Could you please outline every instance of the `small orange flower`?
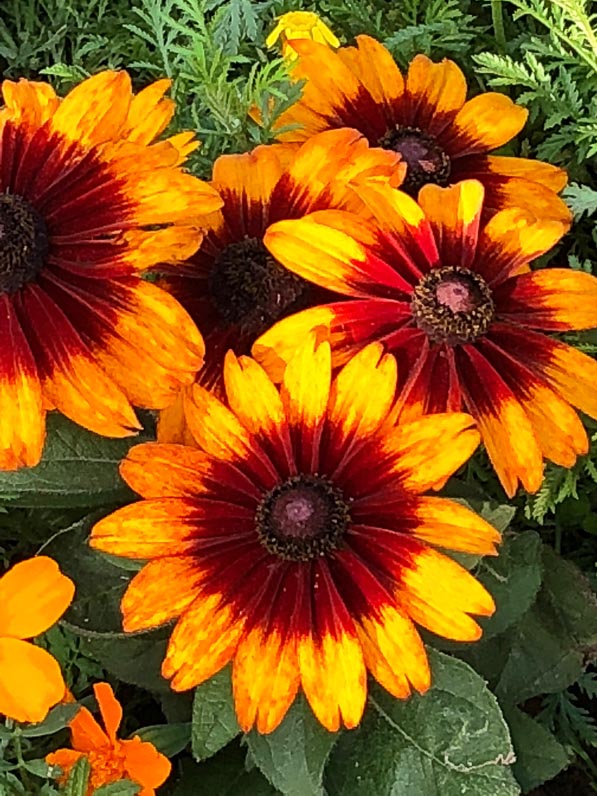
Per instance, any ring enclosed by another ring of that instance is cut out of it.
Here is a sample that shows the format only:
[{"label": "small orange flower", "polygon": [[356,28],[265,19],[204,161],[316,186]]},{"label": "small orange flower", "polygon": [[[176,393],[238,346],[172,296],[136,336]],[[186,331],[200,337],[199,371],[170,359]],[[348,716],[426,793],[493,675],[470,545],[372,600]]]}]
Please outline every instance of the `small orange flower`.
[{"label": "small orange flower", "polygon": [[116,733],[122,719],[122,709],[109,683],[98,683],[93,686],[95,695],[103,721],[105,732],[87,709],[82,707],[70,723],[73,749],[60,749],[45,758],[49,765],[58,766],[63,770],[59,781],[65,781],[76,762],[83,756],[87,757],[91,770],[87,794],[91,796],[98,787],[124,779],[128,779],[142,786],[139,796],[154,796],[155,790],[170,776],[171,762],[148,742],[142,742],[138,735],[129,740],[117,740]]},{"label": "small orange flower", "polygon": [[74,583],[61,573],[55,561],[43,555],[18,563],[0,578],[0,713],[16,721],[37,723],[43,721],[51,708],[63,699],[66,688],[58,663],[49,653],[25,640],[43,633],[56,623],[71,602],[74,592]]},{"label": "small orange flower", "polygon": [[298,55],[289,42],[299,39],[306,39],[321,43],[335,49],[340,46],[340,42],[334,34],[316,13],[307,11],[298,11],[284,14],[279,18],[276,26],[266,39],[266,46],[271,47],[280,39],[283,55],[290,60],[296,60]]}]

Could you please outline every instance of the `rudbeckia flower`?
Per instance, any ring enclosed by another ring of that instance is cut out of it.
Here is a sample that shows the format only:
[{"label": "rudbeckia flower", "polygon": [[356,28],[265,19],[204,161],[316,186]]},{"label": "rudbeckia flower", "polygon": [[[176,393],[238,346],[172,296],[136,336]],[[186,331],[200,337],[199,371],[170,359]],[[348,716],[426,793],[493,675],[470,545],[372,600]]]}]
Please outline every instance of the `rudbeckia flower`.
[{"label": "rudbeckia flower", "polygon": [[48,557],[38,556],[16,564],[0,578],[0,713],[16,721],[38,723],[44,720],[49,710],[64,698],[66,688],[58,663],[49,652],[25,640],[42,634],[55,624],[69,606],[74,594],[74,583],[61,573],[56,563]]},{"label": "rudbeckia flower", "polygon": [[409,168],[401,189],[415,197],[422,186],[428,184],[446,186],[468,178],[480,179],[486,189],[485,212],[489,214],[509,206],[524,207],[539,215],[570,223],[572,214],[557,194],[567,182],[565,171],[550,164],[530,159],[488,154],[509,141],[521,131],[529,113],[501,93],[484,93],[467,101],[467,81],[458,66],[448,59],[436,64],[424,55],[417,55],[410,64],[405,78],[384,45],[364,35],[357,37],[357,47],[344,47],[335,52],[316,42],[295,40],[287,46],[294,48],[299,58],[292,72],[293,78],[306,81],[302,98],[278,118],[279,127],[296,126],[278,136],[281,141],[301,142],[323,130],[347,126],[361,131],[372,146],[381,146],[400,153]]},{"label": "rudbeckia flower", "polygon": [[280,39],[283,55],[292,61],[298,57],[296,52],[287,42],[298,39],[308,39],[335,48],[340,47],[340,42],[329,28],[316,13],[307,11],[297,11],[284,14],[279,18],[276,26],[266,39],[266,46],[271,47]]},{"label": "rudbeckia flower", "polygon": [[310,330],[320,328],[331,336],[335,365],[340,365],[363,345],[378,339],[399,359],[399,406],[406,419],[425,413],[466,410],[476,419],[488,454],[508,496],[515,494],[519,480],[530,493],[542,483],[543,457],[568,468],[588,449],[587,434],[571,405],[597,419],[597,361],[545,333],[597,327],[597,278],[583,272],[557,268],[530,271],[529,262],[548,251],[562,237],[566,226],[555,220],[537,219],[522,209],[506,209],[481,224],[484,190],[478,181],[465,181],[451,188],[423,187],[417,203],[401,191],[380,188],[360,191],[377,218],[373,224],[343,211],[322,211],[299,220],[278,222],[266,233],[265,242],[274,257],[295,273],[351,299],[308,310],[281,321],[254,343],[253,354],[278,379],[298,340]]},{"label": "rudbeckia flower", "polygon": [[82,706],[70,723],[72,749],[61,749],[46,756],[46,762],[52,766],[59,766],[62,771],[60,780],[65,781],[76,762],[83,756],[89,760],[90,772],[87,794],[91,796],[98,788],[123,779],[128,779],[141,786],[138,796],[155,796],[155,790],[170,776],[171,762],[149,742],[144,742],[137,736],[128,740],[120,740],[115,736],[124,715],[109,683],[96,683],[93,687],[105,729],[100,726],[89,710]]},{"label": "rudbeckia flower", "polygon": [[[221,393],[223,358],[230,347],[240,354],[248,353],[254,340],[276,321],[292,312],[327,300],[330,296],[285,269],[270,256],[263,244],[263,237],[269,225],[280,219],[297,218],[315,209],[341,207],[357,212],[367,212],[356,191],[359,185],[382,182],[397,185],[403,177],[404,167],[399,165],[399,155],[379,149],[371,149],[364,138],[354,130],[327,131],[315,137],[292,154],[278,146],[259,146],[250,153],[220,156],[214,164],[212,186],[222,195],[224,206],[205,221],[206,234],[200,249],[185,262],[159,271],[166,276],[160,282],[188,311],[206,335],[206,361],[197,378],[200,384]],[[191,442],[184,421],[184,390],[175,403],[160,414],[158,440],[165,442]]]},{"label": "rudbeckia flower", "polygon": [[129,435],[140,427],[131,404],[157,409],[168,404],[183,384],[191,382],[203,359],[203,340],[183,308],[165,292],[140,278],[142,271],[155,263],[193,254],[202,238],[197,228],[202,216],[222,205],[214,188],[184,172],[177,166],[195,146],[186,132],[161,143],[151,143],[167,124],[174,108],[163,96],[169,81],[159,81],[133,97],[127,73],[107,71],[89,78],[60,100],[49,85],[24,80],[2,83],[5,106],[0,109],[0,340],[0,470],[36,465],[44,443],[46,410],[55,409],[95,433],[116,437]]},{"label": "rudbeckia flower", "polygon": [[422,493],[441,484],[470,456],[480,440],[470,415],[438,414],[398,427],[388,422],[396,386],[396,362],[377,343],[364,348],[332,379],[330,347],[309,335],[287,368],[279,391],[254,359],[227,354],[224,371],[226,403],[196,384],[188,420],[198,448],[151,443],[134,447],[120,467],[125,481],[144,498],[99,521],[89,540],[94,549],[150,562],[132,579],[121,603],[125,631],[144,630],[177,618],[161,672],[179,692],[204,682],[232,660],[234,702],[241,729],[269,733],[278,725],[301,688],[319,721],[330,731],[357,726],[365,709],[367,670],[392,694],[401,698],[430,687],[429,661],[414,622],[446,637],[466,642],[478,639],[482,630],[469,614],[490,615],[495,608],[491,597],[469,572],[434,547],[493,555],[500,534],[460,503]]}]

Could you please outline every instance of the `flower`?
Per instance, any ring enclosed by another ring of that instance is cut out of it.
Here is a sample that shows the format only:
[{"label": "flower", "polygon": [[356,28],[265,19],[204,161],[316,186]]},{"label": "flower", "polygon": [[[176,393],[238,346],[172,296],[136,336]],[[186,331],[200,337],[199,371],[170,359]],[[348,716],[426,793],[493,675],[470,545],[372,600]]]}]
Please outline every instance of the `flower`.
[{"label": "flower", "polygon": [[46,410],[55,409],[94,432],[115,437],[132,435],[140,426],[130,404],[157,409],[170,402],[182,384],[192,381],[203,360],[203,341],[184,309],[165,292],[139,277],[142,271],[155,263],[192,255],[202,238],[197,226],[203,214],[216,210],[222,203],[214,189],[176,167],[195,146],[187,132],[152,145],[173,114],[173,104],[162,96],[170,82],[160,80],[133,97],[127,73],[105,71],[86,80],[61,101],[47,83],[3,81],[4,106],[0,111],[0,334],[3,343],[0,355],[0,470],[36,465],[44,443]]},{"label": "flower", "polygon": [[309,334],[285,371],[280,392],[253,359],[228,353],[223,370],[228,405],[197,384],[188,421],[199,449],[153,443],[135,446],[121,465],[122,477],[145,499],[119,510],[95,524],[89,542],[94,549],[150,562],[132,579],[121,602],[125,632],[145,630],[178,617],[161,671],[176,692],[189,689],[211,677],[232,659],[234,700],[240,728],[267,733],[276,729],[301,687],[317,718],[329,731],[357,726],[365,709],[367,669],[392,694],[401,698],[428,689],[430,676],[426,653],[413,621],[447,638],[464,641],[478,640],[482,630],[469,614],[491,615],[495,605],[486,590],[461,566],[434,547],[494,555],[499,533],[460,503],[422,493],[443,483],[471,454],[480,440],[469,415],[456,413],[431,416],[399,428],[388,422],[396,386],[396,362],[376,343],[356,354],[332,381],[330,345]]},{"label": "flower", "polygon": [[89,796],[102,786],[127,778],[142,786],[138,796],[154,796],[156,790],[169,776],[171,769],[170,761],[149,742],[143,742],[138,735],[128,740],[120,740],[115,736],[124,714],[109,683],[95,683],[93,687],[105,729],[105,733],[88,709],[82,706],[69,724],[73,749],[60,749],[46,756],[46,762],[52,766],[59,766],[62,771],[59,781],[66,781],[71,769],[81,757],[86,756],[91,767],[87,792]]},{"label": "flower", "polygon": [[57,622],[72,601],[74,590],[73,582],[61,573],[56,562],[46,556],[39,556],[17,563],[0,578],[0,713],[16,721],[38,723],[44,720],[49,710],[63,699],[66,687],[58,663],[49,652],[25,640],[42,634]]},{"label": "flower", "polygon": [[271,47],[280,39],[284,56],[290,60],[294,60],[298,57],[296,51],[289,45],[290,41],[298,39],[315,41],[332,48],[337,48],[341,45],[338,39],[316,13],[307,11],[298,11],[285,13],[279,18],[276,26],[266,39],[266,46]]},{"label": "flower", "polygon": [[279,116],[278,127],[294,126],[279,135],[281,141],[301,142],[324,130],[346,126],[362,131],[372,146],[380,146],[399,152],[409,167],[402,189],[414,197],[424,184],[450,185],[467,178],[478,178],[486,188],[486,212],[491,213],[509,206],[520,206],[536,214],[570,223],[571,213],[557,194],[567,183],[565,171],[550,164],[530,159],[488,154],[512,139],[524,126],[529,113],[501,93],[484,93],[466,101],[467,88],[464,75],[455,63],[446,59],[436,64],[423,55],[417,55],[410,65],[405,79],[385,46],[363,34],[357,37],[357,47],[342,47],[337,53],[316,42],[294,41],[288,46],[295,49],[299,57],[292,73],[294,79],[306,81],[301,100]]},{"label": "flower", "polygon": [[[398,166],[399,155],[379,149],[371,149],[364,138],[354,130],[344,129],[322,133],[291,153],[279,146],[259,146],[250,153],[220,156],[214,164],[212,184],[223,197],[224,206],[207,220],[205,237],[199,250],[185,262],[160,270],[165,276],[159,283],[183,305],[206,335],[206,362],[198,377],[199,383],[221,395],[223,358],[230,347],[240,354],[248,353],[254,340],[277,320],[299,309],[325,301],[329,296],[280,266],[268,253],[263,244],[263,236],[271,223],[281,219],[299,217],[315,209],[341,207],[366,212],[355,191],[359,185],[386,182],[397,186],[405,171]],[[183,390],[177,401],[159,415],[158,436],[159,441],[193,443],[184,421],[184,396],[188,391]]]},{"label": "flower", "polygon": [[460,411],[463,407],[476,419],[487,452],[508,496],[515,494],[519,480],[529,492],[536,492],[542,481],[543,457],[568,468],[588,449],[587,435],[571,405],[597,419],[597,362],[570,346],[543,333],[597,327],[597,279],[585,273],[557,267],[531,271],[528,263],[550,249],[566,231],[562,222],[535,218],[522,209],[510,208],[495,214],[487,224],[480,223],[485,189],[474,179],[445,189],[429,185],[420,190],[418,205],[404,193],[390,189],[360,190],[376,217],[374,224],[343,211],[322,211],[301,219],[273,224],[264,238],[266,246],[283,265],[301,276],[352,299],[304,311],[278,323],[255,343],[252,354],[278,379],[296,344],[310,329],[325,329],[331,336],[335,365],[339,365],[369,341],[381,340],[399,361],[399,406],[406,420],[427,412]]}]

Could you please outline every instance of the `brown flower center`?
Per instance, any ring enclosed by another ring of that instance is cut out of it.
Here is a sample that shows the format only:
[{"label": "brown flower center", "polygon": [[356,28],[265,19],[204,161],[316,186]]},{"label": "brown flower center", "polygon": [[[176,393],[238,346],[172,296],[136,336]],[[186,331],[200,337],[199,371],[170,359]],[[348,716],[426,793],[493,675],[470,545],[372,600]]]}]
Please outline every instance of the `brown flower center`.
[{"label": "brown flower center", "polygon": [[411,307],[416,324],[435,342],[443,342],[453,345],[472,341],[486,332],[494,318],[495,310],[490,288],[480,275],[463,267],[445,267],[430,271],[415,288],[411,302]]},{"label": "brown flower center", "polygon": [[0,193],[0,293],[14,294],[29,282],[34,281],[45,262],[49,246],[47,227],[43,219],[27,201],[18,195]]},{"label": "brown flower center", "polygon": [[208,282],[211,299],[223,321],[229,324],[239,324],[244,331],[259,335],[282,317],[301,308],[300,303],[307,287],[306,282],[279,264],[269,253],[260,238],[246,238],[245,240],[229,244],[221,251],[214,264]]},{"label": "brown flower center", "polygon": [[400,153],[407,166],[406,178],[399,188],[415,198],[422,186],[429,183],[444,186],[448,185],[451,168],[450,159],[434,137],[423,132],[419,128],[396,125],[394,129],[389,130],[378,142],[379,146]]},{"label": "brown flower center", "polygon": [[350,523],[349,507],[341,492],[325,477],[314,475],[298,475],[292,477],[269,492],[260,504],[256,513],[256,526],[260,541],[269,552],[285,560],[306,561],[329,554],[341,546],[344,534]]}]

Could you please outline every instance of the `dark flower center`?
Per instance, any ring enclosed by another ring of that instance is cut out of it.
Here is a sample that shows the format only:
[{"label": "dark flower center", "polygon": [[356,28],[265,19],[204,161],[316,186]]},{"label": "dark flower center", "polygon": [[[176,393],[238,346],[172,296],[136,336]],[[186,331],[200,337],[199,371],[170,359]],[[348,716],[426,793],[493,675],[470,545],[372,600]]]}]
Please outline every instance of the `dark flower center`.
[{"label": "dark flower center", "polygon": [[495,315],[495,309],[490,288],[480,275],[462,267],[445,267],[430,271],[416,286],[411,302],[411,307],[416,324],[435,342],[445,342],[451,345],[473,341],[487,331]]},{"label": "dark flower center", "polygon": [[285,560],[306,561],[329,554],[341,546],[344,534],[350,522],[349,507],[340,490],[324,477],[316,475],[298,475],[292,477],[269,492],[258,507],[256,514],[256,526],[260,541],[269,552]]},{"label": "dark flower center", "polygon": [[219,254],[210,273],[208,285],[212,302],[223,320],[229,324],[239,324],[244,331],[257,335],[263,332],[283,316],[300,308],[300,302],[307,288],[306,282],[279,264],[269,253],[259,238],[246,238],[245,240],[229,244]]},{"label": "dark flower center", "polygon": [[27,201],[18,195],[0,193],[0,293],[14,294],[29,282],[34,281],[45,262],[49,246],[47,227],[43,219]]},{"label": "dark flower center", "polygon": [[400,153],[407,166],[406,178],[399,188],[415,198],[422,186],[429,183],[444,186],[448,185],[451,168],[450,159],[434,137],[423,132],[419,128],[396,125],[394,129],[389,130],[378,142],[379,146]]}]

